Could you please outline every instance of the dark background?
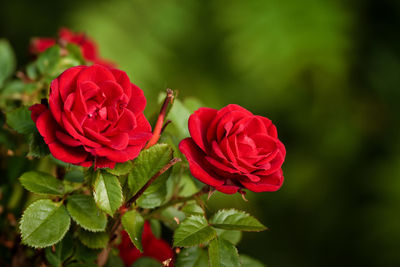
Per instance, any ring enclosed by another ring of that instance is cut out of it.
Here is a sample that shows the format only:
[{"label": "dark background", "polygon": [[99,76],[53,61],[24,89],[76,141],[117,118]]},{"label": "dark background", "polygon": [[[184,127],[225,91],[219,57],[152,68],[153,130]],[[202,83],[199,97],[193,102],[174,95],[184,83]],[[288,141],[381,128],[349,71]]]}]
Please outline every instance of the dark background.
[{"label": "dark background", "polygon": [[271,229],[267,233],[245,233],[238,250],[259,259],[270,267],[373,266],[400,266],[400,137],[399,133],[400,91],[400,0],[326,1],[321,0],[231,1],[160,0],[148,1],[82,1],[72,0],[50,1],[8,0],[0,2],[0,36],[9,39],[17,54],[19,67],[29,62],[28,45],[32,36],[56,36],[59,27],[65,26],[78,31],[84,31],[98,42],[102,56],[116,62],[144,91],[148,99],[148,109],[156,108],[155,100],[158,93],[168,87],[178,90],[181,97],[194,96],[210,107],[220,108],[230,103],[240,104],[255,113],[269,117],[277,125],[280,138],[287,147],[287,157],[284,165],[285,183],[280,191],[273,193],[248,194],[249,202],[243,202],[240,196],[212,196],[209,209],[225,206],[243,208],[254,214]]}]

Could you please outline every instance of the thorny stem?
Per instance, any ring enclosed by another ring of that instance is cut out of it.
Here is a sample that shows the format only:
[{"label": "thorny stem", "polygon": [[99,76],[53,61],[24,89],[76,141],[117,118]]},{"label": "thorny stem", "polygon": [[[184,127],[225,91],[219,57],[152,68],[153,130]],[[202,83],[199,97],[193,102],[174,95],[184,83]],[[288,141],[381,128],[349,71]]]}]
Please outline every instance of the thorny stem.
[{"label": "thorny stem", "polygon": [[[148,181],[135,195],[128,200],[125,206],[128,208],[138,199],[153,182],[170,168],[176,163],[181,161],[181,159],[179,158],[174,158],[170,161],[148,180]],[[121,219],[123,214],[120,212],[117,217],[114,224],[111,228],[110,235],[110,239],[106,248],[105,247],[101,253],[100,253],[98,257],[97,262],[99,266],[104,266],[107,261],[109,253],[111,249],[111,244],[115,239],[117,236],[116,232],[119,228],[121,224]]]},{"label": "thorny stem", "polygon": [[167,91],[167,95],[161,108],[156,124],[153,131],[153,135],[147,144],[146,143],[145,149],[146,149],[156,144],[160,137],[163,127],[163,125],[168,106],[172,102],[174,97],[173,92],[172,90],[168,88]]}]

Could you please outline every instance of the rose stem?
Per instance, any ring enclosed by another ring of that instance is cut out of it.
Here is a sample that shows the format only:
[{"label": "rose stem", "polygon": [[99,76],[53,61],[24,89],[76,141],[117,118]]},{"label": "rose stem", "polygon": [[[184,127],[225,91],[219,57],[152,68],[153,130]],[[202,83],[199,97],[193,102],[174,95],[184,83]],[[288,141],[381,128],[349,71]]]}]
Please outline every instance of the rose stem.
[{"label": "rose stem", "polygon": [[166,97],[160,111],[155,127],[153,131],[153,135],[147,144],[146,143],[145,149],[146,149],[156,144],[160,137],[161,132],[163,128],[163,125],[168,105],[172,102],[174,95],[173,97],[173,92],[172,90],[168,88]]},{"label": "rose stem", "polygon": [[[179,158],[174,158],[170,161],[148,180],[148,181],[134,196],[128,200],[125,206],[128,208],[138,199],[153,182],[170,168],[176,163],[181,161],[181,159]],[[111,243],[113,242],[117,235],[114,233],[118,230],[119,226],[120,228],[122,215],[120,212],[114,224],[111,229],[110,234],[110,239],[107,247],[103,249],[103,251],[99,254],[97,262],[99,266],[104,266],[108,258],[109,253],[110,251]]]}]

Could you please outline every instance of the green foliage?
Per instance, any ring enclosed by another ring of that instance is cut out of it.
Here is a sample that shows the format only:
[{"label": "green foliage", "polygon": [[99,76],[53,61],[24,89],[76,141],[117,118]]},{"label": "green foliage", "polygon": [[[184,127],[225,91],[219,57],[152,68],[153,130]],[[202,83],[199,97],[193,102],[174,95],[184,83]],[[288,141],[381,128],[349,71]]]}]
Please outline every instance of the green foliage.
[{"label": "green foliage", "polygon": [[242,211],[237,210],[233,209],[227,210],[220,210],[210,219],[210,223],[215,227],[228,230],[252,231],[262,231],[268,229],[263,225],[256,219],[250,215]]},{"label": "green foliage", "polygon": [[111,252],[109,255],[108,261],[107,262],[105,266],[106,267],[124,267],[124,263],[120,257],[118,256],[120,255],[115,255]]},{"label": "green foliage", "polygon": [[81,242],[86,246],[89,248],[94,249],[99,249],[104,248],[108,245],[109,238],[108,234],[105,232],[93,232],[87,231],[81,228],[80,228],[78,232],[78,237]]},{"label": "green foliage", "polygon": [[138,259],[132,264],[132,267],[161,267],[163,266],[160,262],[153,258],[149,257],[142,257]]},{"label": "green foliage", "polygon": [[0,39],[0,88],[2,87],[6,79],[8,79],[13,73],[16,67],[16,61],[14,53],[12,48],[8,41],[4,39]]},{"label": "green foliage", "polygon": [[142,252],[143,252],[142,239],[142,235],[144,224],[144,219],[141,215],[141,214],[134,210],[133,210],[126,212],[122,217],[121,221],[125,230],[128,234],[132,242],[135,246],[138,249]]},{"label": "green foliage", "polygon": [[121,186],[117,177],[111,174],[104,172],[97,172],[93,175],[96,175],[95,179],[93,183],[93,192],[94,198],[96,203],[99,208],[107,213],[111,216],[113,216],[114,212],[121,206],[123,199]]},{"label": "green foliage", "polygon": [[205,212],[204,211],[202,207],[196,203],[190,203],[186,205],[185,205],[182,209],[183,212],[188,215],[204,215]]},{"label": "green foliage", "polygon": [[113,169],[107,168],[105,170],[110,173],[117,176],[125,175],[131,172],[131,171],[133,167],[132,161],[127,161],[123,163],[116,163],[115,167]]},{"label": "green foliage", "polygon": [[30,116],[31,112],[29,111],[27,107],[23,106],[9,112],[7,112],[6,119],[7,124],[13,129],[22,134],[27,134],[31,133],[36,130],[36,127]]},{"label": "green foliage", "polygon": [[[128,176],[129,198],[137,193],[150,179],[152,177],[173,158],[173,150],[168,144],[157,144],[147,149],[142,151],[138,157],[134,162],[134,167],[132,171]],[[155,180],[151,185],[137,201],[139,206],[145,208],[153,208],[159,206],[164,202],[166,193],[166,181],[170,173],[169,170]]]},{"label": "green foliage", "polygon": [[210,242],[208,247],[210,267],[237,267],[241,266],[239,259],[239,255],[235,246],[231,243],[223,239],[217,238]]},{"label": "green foliage", "polygon": [[208,225],[206,219],[202,216],[196,215],[192,215],[184,220],[184,221],[180,223],[174,234],[174,246],[183,247],[188,247],[203,244],[207,242],[216,237],[216,233],[214,229]]},{"label": "green foliage", "polygon": [[74,195],[68,196],[67,201],[67,209],[73,220],[79,224],[83,228],[89,231],[95,232],[104,231],[106,227],[107,223],[107,219],[105,214],[97,208],[94,198],[88,195],[76,194]]},{"label": "green foliage", "polygon": [[42,248],[50,246],[60,241],[64,236],[68,230],[70,225],[70,218],[64,206],[60,203],[55,203],[47,199],[39,200],[33,203],[24,211],[20,224],[20,229],[23,243],[36,248]]},{"label": "green foliage", "polygon": [[67,233],[61,242],[57,243],[54,248],[54,252],[53,252],[51,247],[47,247],[45,250],[45,255],[48,262],[54,267],[61,267],[64,261],[70,257],[72,256],[74,248],[73,242],[72,235],[71,235]]},{"label": "green foliage", "polygon": [[250,257],[246,255],[241,254],[240,256],[239,254],[239,260],[240,262],[242,267],[267,267],[264,264],[257,260]]},{"label": "green foliage", "polygon": [[178,267],[201,267],[208,266],[208,256],[207,252],[203,249],[199,247],[191,247],[189,248],[184,248],[178,255],[175,266]]},{"label": "green foliage", "polygon": [[32,192],[37,194],[50,195],[55,195],[62,196],[64,193],[64,187],[62,182],[53,176],[43,172],[35,171],[30,171],[23,174],[19,179],[24,188]]},{"label": "green foliage", "polygon": [[40,73],[43,74],[48,75],[48,74],[52,75],[56,75],[57,69],[56,69],[61,57],[60,47],[58,45],[54,45],[39,55],[39,56],[36,62],[36,65]]},{"label": "green foliage", "polygon": [[229,230],[219,229],[215,229],[219,238],[223,239],[227,241],[228,241],[234,245],[237,245],[240,241],[242,237],[242,232],[237,230]]},{"label": "green foliage", "polygon": [[49,154],[49,149],[47,145],[44,141],[42,136],[40,134],[37,129],[35,129],[32,134],[29,135],[29,151],[28,156],[37,157],[43,157]]}]

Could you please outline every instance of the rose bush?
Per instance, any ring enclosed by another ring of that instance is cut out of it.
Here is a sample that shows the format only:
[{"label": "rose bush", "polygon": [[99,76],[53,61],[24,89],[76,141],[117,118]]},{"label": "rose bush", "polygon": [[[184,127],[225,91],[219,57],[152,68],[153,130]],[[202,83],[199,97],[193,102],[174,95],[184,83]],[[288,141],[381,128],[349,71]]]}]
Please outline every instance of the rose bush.
[{"label": "rose bush", "polygon": [[189,129],[191,137],[181,141],[179,148],[188,160],[192,175],[201,181],[224,193],[231,194],[243,188],[256,192],[269,191],[277,191],[283,183],[283,176],[281,167],[286,153],[284,145],[279,141],[276,128],[269,119],[261,116],[254,115],[247,110],[237,105],[229,105],[219,110],[208,108],[199,108],[189,119]]},{"label": "rose bush", "polygon": [[133,263],[138,259],[142,257],[150,257],[155,259],[160,262],[169,261],[167,265],[163,266],[173,267],[174,265],[173,260],[174,254],[170,246],[165,240],[159,239],[152,233],[150,225],[147,221],[144,225],[142,237],[143,253],[140,252],[133,244],[127,232],[123,231],[122,233],[121,242],[118,246],[120,258],[122,259],[126,267],[132,266]]},{"label": "rose bush", "polygon": [[[59,31],[59,42],[64,44],[71,43],[79,46],[81,50],[83,58],[94,63],[103,65],[111,67],[115,65],[112,62],[102,59],[99,55],[97,44],[89,37],[84,33],[75,33],[66,28],[61,28]],[[32,54],[36,55],[43,52],[57,43],[57,40],[54,38],[45,38],[33,38],[30,45],[29,49]]]},{"label": "rose bush", "polygon": [[108,167],[113,168],[116,162],[123,162],[136,158],[151,136],[151,127],[143,113],[146,103],[142,89],[131,83],[125,72],[99,65],[92,66],[79,66],[68,69],[51,83],[49,99],[49,108],[43,104],[36,104],[31,107],[31,117],[53,156],[58,159],[68,163],[89,167],[94,163],[96,168],[101,167]]}]

